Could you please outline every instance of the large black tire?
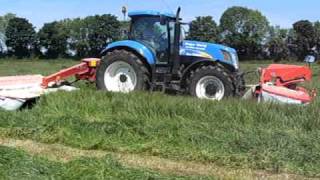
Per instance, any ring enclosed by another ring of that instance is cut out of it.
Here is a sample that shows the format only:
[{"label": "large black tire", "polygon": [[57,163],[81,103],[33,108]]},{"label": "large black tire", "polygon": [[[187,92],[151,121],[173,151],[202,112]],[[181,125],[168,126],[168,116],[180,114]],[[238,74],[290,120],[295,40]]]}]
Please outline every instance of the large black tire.
[{"label": "large black tire", "polygon": [[244,76],[240,76],[237,78],[235,78],[235,81],[239,83],[235,83],[236,89],[236,96],[242,97],[245,93],[246,91],[246,82]]},{"label": "large black tire", "polygon": [[[200,98],[216,100],[220,100],[235,95],[235,88],[231,78],[230,77],[227,72],[222,69],[221,67],[217,66],[207,65],[209,66],[202,66],[198,68],[194,71],[192,71],[188,80],[189,86],[189,93],[193,96]],[[217,96],[214,94],[218,92],[218,88],[213,85],[216,83],[212,83],[205,88],[205,93],[206,95],[208,90],[211,93],[207,93],[210,95],[207,95],[208,98],[201,96],[197,92],[197,87],[198,83],[207,77],[215,80],[220,81],[223,88],[224,90],[223,95],[220,99],[220,95],[219,94],[219,98],[212,98]]]},{"label": "large black tire", "polygon": [[[149,88],[149,84],[150,74],[147,68],[143,63],[134,53],[124,50],[115,50],[111,52],[109,52],[103,57],[99,66],[97,70],[96,77],[96,84],[98,89],[103,90],[112,91],[107,88],[108,86],[107,82],[105,80],[105,74],[109,66],[117,62],[122,62],[126,63],[130,65],[134,71],[136,75],[136,83],[134,87],[133,91],[139,91],[146,90]],[[122,92],[120,91],[114,91],[117,92]]]}]

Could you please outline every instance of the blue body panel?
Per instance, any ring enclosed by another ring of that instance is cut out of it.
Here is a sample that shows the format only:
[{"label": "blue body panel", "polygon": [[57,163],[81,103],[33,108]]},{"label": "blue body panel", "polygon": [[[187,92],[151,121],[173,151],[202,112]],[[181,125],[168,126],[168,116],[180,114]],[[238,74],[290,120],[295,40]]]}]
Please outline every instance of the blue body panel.
[{"label": "blue body panel", "polygon": [[130,17],[139,16],[158,16],[162,15],[170,18],[175,18],[175,14],[166,12],[162,12],[150,10],[146,10],[148,11],[133,11],[128,13],[129,18]]},{"label": "blue body panel", "polygon": [[142,56],[146,58],[147,61],[150,65],[155,64],[156,60],[154,59],[156,59],[152,51],[142,44],[138,42],[129,40],[125,40],[123,41],[119,41],[109,44],[104,51],[109,51],[107,50],[112,49],[118,47],[128,47],[135,50],[137,52]]},{"label": "blue body panel", "polygon": [[[185,40],[187,41],[183,41],[180,47],[180,56],[190,56],[204,58],[214,61],[216,61],[230,65],[237,69],[239,68],[237,54],[235,49],[221,45],[217,44],[203,42],[193,41]],[[103,52],[107,51],[114,48],[121,47],[127,47],[132,49],[139,53],[142,56],[147,60],[148,64],[152,65],[156,63],[156,58],[154,53],[148,48],[142,44],[138,42],[130,40],[123,40],[125,41],[120,41],[109,44]],[[230,53],[231,57],[232,57],[232,61],[228,60],[225,60],[222,51],[226,51],[226,52]]]},{"label": "blue body panel", "polygon": [[[229,64],[236,67],[238,62],[230,61],[225,60],[222,51],[226,51],[227,52],[237,61],[237,54],[235,49],[221,45],[217,44],[202,42],[185,40],[187,41],[183,41],[182,45],[180,48],[180,55],[185,56],[190,56],[206,58],[211,59],[214,61],[218,61],[224,63]],[[238,68],[237,66],[236,69]]]}]

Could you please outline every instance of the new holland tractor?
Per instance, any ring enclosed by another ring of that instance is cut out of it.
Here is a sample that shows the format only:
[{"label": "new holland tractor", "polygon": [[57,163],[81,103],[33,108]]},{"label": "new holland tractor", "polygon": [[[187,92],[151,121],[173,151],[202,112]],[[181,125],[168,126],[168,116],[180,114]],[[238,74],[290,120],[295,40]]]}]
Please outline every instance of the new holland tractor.
[{"label": "new holland tractor", "polygon": [[203,42],[184,40],[184,34],[181,29],[183,24],[180,18],[180,7],[176,14],[164,13],[153,11],[137,11],[128,13],[131,19],[130,30],[128,34],[128,40],[114,42],[108,45],[102,52],[102,59],[96,73],[96,82],[99,89],[115,92],[127,92],[144,90],[159,91],[173,90],[177,92],[190,94],[199,98],[215,100],[220,100],[226,97],[240,95],[244,89],[244,81],[239,70],[239,66],[238,57],[235,49],[221,45]]},{"label": "new holland tractor", "polygon": [[[97,87],[102,90],[125,93],[138,90],[163,91],[172,91],[189,94],[203,99],[220,100],[226,97],[241,95],[243,99],[254,99],[260,102],[272,102],[288,104],[310,104],[316,95],[315,90],[309,90],[298,85],[305,81],[312,81],[312,71],[309,67],[283,64],[272,64],[267,67],[259,68],[260,80],[244,94],[245,84],[243,78],[244,74],[240,73],[237,54],[234,49],[221,45],[204,42],[185,40],[181,29],[182,23],[179,16],[180,12],[180,7],[176,15],[151,11],[138,11],[129,13],[131,24],[129,35],[129,40],[115,42],[110,44],[102,51],[101,58],[85,58],[80,63],[46,76],[40,75],[29,75],[0,77],[0,109],[11,110],[17,110],[45,94],[60,90],[71,91],[78,89],[70,85],[80,80],[96,83]],[[313,55],[305,59],[310,63],[316,59]],[[73,77],[74,82],[68,82],[67,79]]]}]

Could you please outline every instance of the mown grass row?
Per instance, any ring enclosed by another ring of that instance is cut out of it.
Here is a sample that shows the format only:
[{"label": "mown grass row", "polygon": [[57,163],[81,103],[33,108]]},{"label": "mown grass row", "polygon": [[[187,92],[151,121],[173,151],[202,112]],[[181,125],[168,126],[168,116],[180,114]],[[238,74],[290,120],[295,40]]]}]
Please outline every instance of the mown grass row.
[{"label": "mown grass row", "polygon": [[[104,92],[98,92],[91,86],[87,87],[83,86],[80,91],[70,93],[62,92],[42,97],[33,109],[16,112],[0,112],[0,118],[1,136],[31,139],[47,143],[61,143],[69,146],[86,149],[99,149],[117,152],[124,152],[144,154],[158,156],[165,158],[190,160],[236,168],[248,168],[264,170],[275,172],[289,172],[316,177],[320,177],[320,135],[319,98],[313,103],[307,106],[292,106],[269,104],[258,104],[253,101],[244,101],[237,99],[231,99],[220,102],[205,101],[183,96],[176,97],[153,93],[116,94]],[[317,76],[311,86],[319,89],[320,84]]]},{"label": "mown grass row", "polygon": [[106,156],[102,159],[88,158],[81,158],[65,163],[56,162],[50,161],[44,158],[31,156],[22,151],[0,146],[0,179],[31,179],[35,180],[50,179],[121,179],[128,179],[177,179],[210,179],[205,177],[187,177],[168,175],[161,174],[144,169],[136,169],[124,167],[110,156]]}]

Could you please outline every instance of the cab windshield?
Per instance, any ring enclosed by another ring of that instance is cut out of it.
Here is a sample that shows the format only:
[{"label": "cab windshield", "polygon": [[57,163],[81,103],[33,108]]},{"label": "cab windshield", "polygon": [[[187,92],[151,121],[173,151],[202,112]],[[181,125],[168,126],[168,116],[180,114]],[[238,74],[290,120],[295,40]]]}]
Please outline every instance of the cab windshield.
[{"label": "cab windshield", "polygon": [[157,63],[168,63],[173,46],[174,38],[174,23],[170,22],[163,24],[160,23],[160,17],[154,16],[143,16],[139,17],[133,17],[131,27],[130,40],[139,42],[150,48],[155,54],[157,59]]},{"label": "cab windshield", "polygon": [[168,47],[168,30],[167,25],[161,25],[160,22],[160,18],[158,17],[136,17],[138,18],[134,18],[132,22],[131,29],[130,39],[133,40],[137,41],[149,46],[150,47],[155,50],[158,49],[167,49]]}]

